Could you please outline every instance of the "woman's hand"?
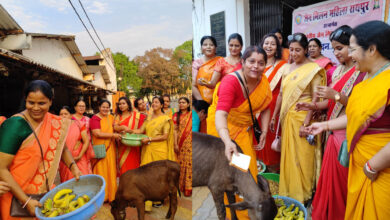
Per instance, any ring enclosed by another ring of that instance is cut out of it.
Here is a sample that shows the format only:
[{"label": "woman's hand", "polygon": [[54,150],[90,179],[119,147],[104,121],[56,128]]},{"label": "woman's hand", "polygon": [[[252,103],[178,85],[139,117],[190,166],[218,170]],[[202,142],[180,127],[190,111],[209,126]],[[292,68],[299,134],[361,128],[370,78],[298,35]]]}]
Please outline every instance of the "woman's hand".
[{"label": "woman's hand", "polygon": [[8,183],[3,181],[0,181],[0,196],[1,196],[9,191],[10,191],[10,187]]},{"label": "woman's hand", "polygon": [[310,133],[308,132],[306,127],[302,125],[299,130],[299,136],[301,137],[305,137]]},{"label": "woman's hand", "polygon": [[178,144],[175,143],[174,146],[174,152],[177,154],[179,154],[179,149]]},{"label": "woman's hand", "polygon": [[39,201],[32,199],[31,198],[29,202],[28,200],[28,205],[27,203],[26,207],[28,211],[31,216],[35,216],[35,209],[38,205],[38,207],[42,207],[42,205],[43,204],[39,203]]},{"label": "woman's hand", "polygon": [[305,128],[305,132],[310,133],[310,134],[315,135],[319,134],[324,131],[326,131],[326,125],[327,121],[326,123],[322,122],[316,122]]},{"label": "woman's hand", "polygon": [[151,140],[147,137],[148,138],[143,138],[142,137],[141,142],[143,145],[147,145],[150,141]]},{"label": "woman's hand", "polygon": [[276,124],[275,120],[276,121],[275,117],[272,117],[271,122],[270,120],[269,128],[272,133],[276,132],[275,131],[275,122]]},{"label": "woman's hand", "polygon": [[112,137],[117,140],[121,140],[121,136],[122,138],[121,134],[117,133],[113,133],[113,136]]},{"label": "woman's hand", "polygon": [[79,155],[75,157],[74,156],[74,161],[77,162],[80,160],[83,155]]},{"label": "woman's hand", "polygon": [[76,163],[74,163],[71,167],[71,169],[70,169],[72,173],[76,180],[77,182],[80,178],[80,177],[82,174],[78,167]]},{"label": "woman's hand", "polygon": [[317,90],[316,94],[318,98],[323,98],[335,100],[334,99],[335,96],[338,92],[331,88],[326,86],[317,86]]},{"label": "woman's hand", "polygon": [[368,162],[364,165],[363,170],[364,173],[371,181],[375,181],[377,177],[379,172],[375,171],[370,171],[368,166],[367,164]]},{"label": "woman's hand", "polygon": [[298,102],[296,105],[295,110],[298,111],[303,111],[316,110],[316,108],[314,104],[312,103],[302,102]]},{"label": "woman's hand", "polygon": [[231,141],[230,141],[226,144],[225,145],[225,155],[230,163],[230,161],[231,161],[233,153],[237,155],[238,157],[238,153],[237,149],[236,144]]},{"label": "woman's hand", "polygon": [[207,85],[207,81],[203,78],[199,78],[197,81],[198,85],[205,86]]},{"label": "woman's hand", "polygon": [[258,145],[254,146],[254,150],[259,151],[263,149],[265,145],[266,137],[267,133],[266,132],[262,132],[261,137],[260,135],[260,139]]}]

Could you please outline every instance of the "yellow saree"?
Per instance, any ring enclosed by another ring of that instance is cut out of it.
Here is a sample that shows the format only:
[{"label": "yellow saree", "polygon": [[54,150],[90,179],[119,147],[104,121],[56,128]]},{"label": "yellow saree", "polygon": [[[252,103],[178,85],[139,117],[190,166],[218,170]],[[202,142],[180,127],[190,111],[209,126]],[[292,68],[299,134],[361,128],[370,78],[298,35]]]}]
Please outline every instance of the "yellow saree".
[{"label": "yellow saree", "polygon": [[[247,98],[239,107],[230,109],[227,120],[230,137],[240,146],[244,154],[249,155],[251,158],[249,169],[256,182],[257,180],[257,173],[256,154],[253,148],[253,130],[247,128],[253,125],[248,100]],[[261,81],[250,95],[250,97],[252,108],[254,114],[261,112],[267,108],[272,99],[272,94],[267,77],[263,74]],[[214,92],[212,105],[209,108],[207,122],[208,134],[213,135],[218,137],[218,134],[215,128],[215,113],[218,100],[217,93],[219,87],[219,83]],[[238,219],[249,219],[246,209],[245,211],[237,211]],[[230,212],[227,211],[227,217],[230,218]],[[236,197],[236,201],[242,201],[238,197]],[[225,202],[227,205],[227,201],[225,197]]]},{"label": "yellow saree", "polygon": [[388,206],[390,199],[390,167],[380,171],[378,178],[373,182],[364,175],[363,168],[364,164],[376,154],[383,147],[390,142],[390,133],[365,134],[371,123],[379,119],[385,110],[390,104],[389,99],[390,83],[390,70],[386,70],[372,79],[368,79],[355,86],[349,99],[346,111],[348,120],[346,132],[349,151],[353,145],[354,147],[350,157],[347,200],[345,219],[368,219],[372,220],[381,219],[390,219],[390,210]]},{"label": "yellow saree", "polygon": [[[97,145],[104,144],[106,147],[106,157],[97,161],[93,166],[93,173],[100,175],[105,179],[106,183],[105,196],[105,200],[110,202],[115,199],[115,195],[117,188],[116,178],[117,174],[116,163],[116,157],[115,140],[98,138],[92,134],[93,145]],[[107,117],[101,118],[100,123],[100,130],[105,133],[113,133],[113,126],[114,116],[108,115]]]},{"label": "yellow saree", "polygon": [[324,70],[315,63],[311,62],[300,67],[285,76],[282,82],[282,104],[280,114],[280,120],[282,131],[281,144],[282,144],[280,172],[279,193],[280,195],[293,198],[303,203],[305,201],[311,198],[313,189],[319,176],[321,161],[321,144],[317,136],[316,146],[310,145],[305,138],[299,137],[299,130],[303,123],[308,111],[295,111],[295,106],[297,102],[312,102],[312,94],[316,86],[326,86],[326,74]]},{"label": "yellow saree", "polygon": [[[144,123],[143,126],[145,129],[147,137],[154,137],[162,135],[168,133],[168,139],[163,141],[154,141],[147,145],[142,146],[141,159],[141,166],[151,162],[160,160],[164,160],[168,159],[169,160],[176,161],[175,157],[174,148],[174,137],[173,132],[174,126],[171,117],[163,115],[153,119],[149,116]],[[143,128],[140,129],[143,130]]]}]

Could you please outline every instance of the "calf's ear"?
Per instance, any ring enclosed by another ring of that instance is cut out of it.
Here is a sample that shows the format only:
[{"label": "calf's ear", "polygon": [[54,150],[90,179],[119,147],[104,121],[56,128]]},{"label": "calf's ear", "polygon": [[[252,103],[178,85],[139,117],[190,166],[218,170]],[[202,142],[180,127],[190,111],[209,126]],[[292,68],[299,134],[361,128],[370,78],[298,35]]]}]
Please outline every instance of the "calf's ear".
[{"label": "calf's ear", "polygon": [[248,202],[244,201],[243,202],[235,203],[227,205],[225,206],[236,210],[244,210],[252,207]]},{"label": "calf's ear", "polygon": [[261,190],[266,193],[269,193],[270,195],[270,190],[268,182],[262,175],[258,175],[257,178],[258,185]]}]

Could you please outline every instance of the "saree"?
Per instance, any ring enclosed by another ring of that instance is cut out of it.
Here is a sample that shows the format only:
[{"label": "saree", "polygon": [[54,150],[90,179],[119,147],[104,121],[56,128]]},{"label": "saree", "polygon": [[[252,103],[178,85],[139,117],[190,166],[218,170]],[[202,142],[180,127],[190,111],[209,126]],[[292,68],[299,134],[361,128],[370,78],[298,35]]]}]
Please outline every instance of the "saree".
[{"label": "saree", "polygon": [[[347,200],[345,215],[345,219],[368,219],[372,220],[379,219],[390,219],[390,210],[388,207],[390,200],[389,188],[390,190],[390,168],[386,168],[380,172],[376,180],[372,181],[366,177],[363,171],[364,164],[370,159],[390,141],[390,131],[371,133],[369,129],[373,123],[383,123],[384,119],[380,120],[384,114],[389,114],[390,83],[390,70],[385,70],[373,78],[367,79],[355,86],[349,99],[346,111],[348,120],[346,133],[348,144],[348,150],[350,154]],[[388,129],[390,125],[388,121],[383,127]]]},{"label": "saree", "polygon": [[192,112],[188,112],[185,114],[180,114],[180,122],[176,121],[177,119],[177,113],[174,114],[173,120],[176,125],[178,129],[178,140],[179,138],[178,144],[179,150],[178,161],[180,165],[180,170],[179,189],[183,192],[185,196],[191,196],[192,192]]},{"label": "saree", "polygon": [[[85,125],[80,123],[80,122],[72,120],[66,140],[66,145],[73,158],[77,157],[80,153],[82,149],[83,144],[82,141],[81,132],[86,130]],[[82,174],[82,175],[91,174],[92,172],[89,160],[87,158],[87,151],[85,151],[85,152],[81,158],[76,163],[78,167]],[[73,178],[75,178],[74,177],[72,173],[66,165],[61,160],[59,170],[61,182],[64,182]]]},{"label": "saree", "polygon": [[[312,218],[316,220],[336,219],[344,219],[345,210],[347,195],[347,191],[348,169],[340,164],[337,159],[342,142],[346,139],[346,129],[341,130],[335,130],[331,132],[327,140],[326,146],[322,163],[321,172],[313,202],[313,207]],[[335,71],[333,77],[333,82],[335,82],[332,88],[348,97],[354,85],[362,80],[362,75],[359,71],[355,71],[355,66],[344,72],[342,72],[343,66],[339,65]],[[344,107],[341,103],[328,100],[328,120],[334,119],[340,116]]]},{"label": "saree", "polygon": [[[108,139],[98,138],[92,134],[92,139],[93,145],[99,145],[104,144],[106,147],[106,157],[101,159],[93,159],[93,173],[101,176],[105,179],[106,183],[105,192],[105,197],[104,201],[108,201],[110,202],[115,199],[115,195],[117,188],[116,175],[117,177],[116,160],[116,156],[115,141],[110,138]],[[114,133],[113,128],[114,116],[109,115],[100,119],[100,128],[101,132],[108,133]]]},{"label": "saree", "polygon": [[92,166],[91,165],[90,160],[93,159],[94,154],[91,141],[92,141],[90,126],[90,118],[86,116],[83,116],[80,120],[78,119],[73,115],[72,118],[72,120],[74,120],[84,124],[86,128],[88,137],[90,141],[90,145],[85,153],[89,162],[90,169],[92,170]]},{"label": "saree", "polygon": [[176,161],[174,150],[174,139],[173,130],[174,128],[172,120],[169,116],[163,115],[152,119],[149,116],[144,123],[146,134],[149,137],[154,137],[162,135],[168,133],[168,139],[163,141],[154,141],[147,145],[142,146],[141,155],[141,166],[155,161],[168,159],[169,160]]},{"label": "saree", "polygon": [[[253,148],[253,129],[251,129],[253,123],[250,111],[248,99],[247,99],[237,107],[230,109],[227,119],[228,128],[230,137],[239,145],[243,152],[245,154],[251,157],[249,168],[249,171],[257,183],[257,171],[256,154]],[[272,95],[267,78],[263,73],[261,81],[253,91],[249,95],[251,101],[252,109],[254,114],[261,112],[267,108],[272,99]],[[218,90],[220,83],[214,92],[213,104],[209,108],[207,121],[209,126],[213,129],[208,130],[208,134],[219,137],[218,133],[215,128],[215,115],[218,98]],[[249,219],[247,210],[242,211],[236,211],[238,219]],[[239,202],[243,200],[236,195],[236,201]],[[230,212],[227,210],[227,217],[230,218]],[[225,194],[225,204],[228,204],[227,198]],[[242,93],[242,90],[236,92]]]},{"label": "saree", "polygon": [[[118,144],[118,163],[119,167],[120,175],[124,174],[127,171],[133,169],[138,168],[140,164],[140,159],[141,151],[140,147],[130,147],[123,145],[120,141]],[[115,124],[123,125],[133,130],[135,129],[139,129],[142,125],[146,117],[146,116],[134,111],[133,111],[129,117],[124,118],[123,119],[121,115],[116,121]]]},{"label": "saree", "polygon": [[[285,76],[282,82],[282,90],[283,94],[280,115],[280,121],[282,130],[281,141],[281,157],[280,172],[279,195],[290,197],[296,199],[302,203],[311,198],[313,189],[319,176],[321,163],[321,142],[317,141],[315,146],[310,145],[307,141],[305,137],[299,137],[299,130],[303,123],[307,115],[307,111],[296,111],[295,106],[297,102],[311,102],[313,90],[319,85],[326,86],[326,78],[325,71],[314,62],[310,62],[301,66]],[[317,140],[320,138],[316,137]]]},{"label": "saree", "polygon": [[[38,126],[35,131],[42,146],[44,161],[42,161],[40,149],[37,141],[32,133],[23,141],[10,166],[9,169],[14,179],[26,194],[37,194],[46,192],[46,187],[45,183],[47,175],[49,186],[50,188],[54,187],[54,181],[57,173],[70,123],[70,120],[61,119],[61,117],[48,113],[46,113],[42,122]],[[10,210],[13,194],[9,192],[0,197],[1,211],[1,220],[8,220],[35,219],[33,218],[18,218],[10,216]],[[43,167],[43,163],[45,163],[46,175]],[[22,117],[17,115],[13,117]]]},{"label": "saree", "polygon": [[0,127],[1,125],[6,119],[6,117],[4,116],[0,116]]},{"label": "saree", "polygon": [[[289,68],[283,68],[284,64],[287,62],[282,60],[275,65],[275,67],[271,66],[266,68],[264,72],[270,72],[270,74],[265,74],[268,75],[268,79],[272,93],[272,100],[269,105],[270,113],[272,116],[276,105],[277,98],[280,90],[281,80],[283,73]],[[263,161],[267,165],[274,165],[279,166],[280,160],[280,152],[277,152],[271,149],[272,143],[276,136],[276,133],[272,132],[268,132],[266,138],[265,147],[261,150],[256,152],[257,158]],[[261,119],[259,116],[258,121],[261,126]],[[279,118],[278,116],[275,120],[278,122]]]},{"label": "saree", "polygon": [[[217,56],[218,57],[215,57],[202,64],[198,70],[196,78],[196,82],[198,82],[198,79],[201,78],[205,79],[206,81],[210,81],[214,72],[214,69],[215,65],[217,62],[221,57]],[[214,89],[211,89],[205,86],[202,86],[197,84],[198,89],[203,100],[210,104],[211,104],[212,100],[212,97]]]}]

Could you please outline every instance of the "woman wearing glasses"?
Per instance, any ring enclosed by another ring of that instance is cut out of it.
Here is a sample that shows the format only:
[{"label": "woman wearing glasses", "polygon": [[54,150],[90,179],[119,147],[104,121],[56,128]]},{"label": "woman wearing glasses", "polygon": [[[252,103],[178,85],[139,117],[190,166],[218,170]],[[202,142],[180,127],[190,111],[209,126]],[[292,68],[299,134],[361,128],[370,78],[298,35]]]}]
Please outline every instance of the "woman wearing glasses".
[{"label": "woman wearing glasses", "polygon": [[[313,110],[305,111],[296,111],[295,107],[297,102],[316,102],[315,88],[318,86],[326,86],[326,75],[325,70],[310,60],[306,57],[308,45],[307,37],[301,33],[297,33],[288,37],[289,43],[290,55],[294,61],[289,67],[288,75],[283,75],[282,86],[271,121],[275,121],[280,109],[280,120],[282,131],[281,143],[282,145],[280,171],[280,175],[279,194],[283,196],[289,196],[303,203],[311,198],[313,189],[320,172],[320,163],[321,156],[320,141],[315,141],[316,137],[306,140],[307,134],[304,129],[310,124],[313,114]],[[275,125],[271,122],[271,129],[273,130]]]},{"label": "woman wearing glasses", "polygon": [[[348,169],[340,164],[337,159],[338,154],[342,143],[346,138],[345,129],[340,130],[335,130],[329,133],[322,164],[320,176],[313,202],[313,210],[312,215],[313,219],[344,219],[345,208],[347,196],[347,185]],[[331,43],[334,50],[334,54],[340,64],[334,71],[332,75],[333,77],[331,87],[318,87],[317,94],[319,98],[325,98],[324,102],[318,102],[314,105],[313,103],[297,103],[297,110],[319,110],[328,109],[327,120],[335,119],[341,116],[345,115],[345,107],[354,85],[362,81],[365,75],[356,70],[352,59],[348,53],[349,42],[352,31],[351,27],[345,25],[336,29],[330,36]]]},{"label": "woman wearing glasses", "polygon": [[362,72],[367,72],[367,79],[355,86],[350,97],[349,97],[345,115],[331,121],[319,123],[315,123],[308,128],[314,135],[326,130],[346,129],[346,136],[348,144],[349,158],[349,164],[347,201],[345,215],[345,219],[390,219],[390,211],[388,207],[390,200],[390,195],[388,191],[390,187],[390,110],[390,37],[390,26],[382,21],[371,21],[360,25],[353,29],[350,41],[350,55],[355,62],[356,69]]}]

